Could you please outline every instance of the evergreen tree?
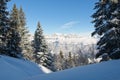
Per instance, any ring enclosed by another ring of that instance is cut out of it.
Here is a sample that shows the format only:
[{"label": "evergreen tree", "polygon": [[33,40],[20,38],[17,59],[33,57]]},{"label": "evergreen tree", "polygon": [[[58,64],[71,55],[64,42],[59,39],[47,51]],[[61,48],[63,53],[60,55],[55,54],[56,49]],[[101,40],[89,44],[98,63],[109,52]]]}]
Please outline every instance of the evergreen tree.
[{"label": "evergreen tree", "polygon": [[[93,24],[94,22],[95,26],[94,24],[95,30],[92,35],[93,35],[97,34],[101,36],[100,39],[97,44],[98,46],[99,51],[98,52],[96,56],[98,58],[100,56],[108,56],[112,59],[116,59],[120,58],[120,0],[98,0],[100,1],[96,3],[95,9],[97,10],[96,13],[95,12],[92,16],[94,19]],[[108,55],[105,55],[106,54]]]},{"label": "evergreen tree", "polygon": [[18,17],[19,16],[20,25],[19,28],[19,32],[21,39],[20,44],[20,48],[21,46],[22,52],[24,57],[31,60],[32,58],[33,53],[32,55],[33,52],[31,44],[31,41],[29,39],[30,35],[28,29],[27,31],[26,22],[25,13],[23,11],[22,7],[20,7],[19,13]]},{"label": "evergreen tree", "polygon": [[71,53],[72,52],[69,52],[68,59],[68,67],[66,68],[71,68],[75,66],[73,59],[73,57]]},{"label": "evergreen tree", "polygon": [[7,47],[6,44],[8,39],[7,38],[7,33],[9,28],[9,24],[8,11],[6,11],[7,7],[7,2],[11,1],[9,0],[0,0],[0,54],[3,54],[8,55],[7,51]]},{"label": "evergreen tree", "polygon": [[55,57],[54,66],[56,71],[58,71],[66,69],[65,59],[62,51],[60,49],[59,55],[58,53]]},{"label": "evergreen tree", "polygon": [[9,35],[9,39],[7,43],[7,44],[9,55],[10,56],[18,58],[22,58],[22,49],[20,48],[20,44],[21,38],[19,32],[20,21],[19,20],[19,13],[17,8],[15,4],[14,5],[10,15],[10,26]]},{"label": "evergreen tree", "polygon": [[47,53],[42,57],[41,56],[41,61],[43,61],[39,64],[41,64],[49,69],[53,71],[55,71],[53,61],[55,60],[53,58],[55,57],[53,55],[50,51]]},{"label": "evergreen tree", "polygon": [[34,53],[35,61],[36,63],[44,65],[46,56],[47,56],[48,48],[46,44],[45,37],[44,39],[43,32],[42,28],[39,21],[37,27],[37,28],[35,32],[34,39],[34,50],[35,48]]},{"label": "evergreen tree", "polygon": [[63,51],[62,53],[61,49],[59,54],[61,58],[64,58]]}]

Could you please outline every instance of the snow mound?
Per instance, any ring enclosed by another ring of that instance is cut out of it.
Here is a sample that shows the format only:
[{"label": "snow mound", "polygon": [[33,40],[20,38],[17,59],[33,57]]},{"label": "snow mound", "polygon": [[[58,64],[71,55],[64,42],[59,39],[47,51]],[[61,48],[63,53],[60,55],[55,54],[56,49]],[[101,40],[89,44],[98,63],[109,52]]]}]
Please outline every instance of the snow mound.
[{"label": "snow mound", "polygon": [[52,71],[45,67],[41,65],[39,65],[40,69],[45,73],[51,73]]},{"label": "snow mound", "polygon": [[6,56],[1,56],[0,54],[0,80],[25,80],[25,78],[26,78],[37,75],[41,74],[45,74],[45,70],[44,72],[42,68],[41,70],[35,63],[25,60],[22,60],[14,58],[13,58]]},{"label": "snow mound", "polygon": [[40,75],[27,79],[28,80],[120,80],[120,74],[119,76],[120,72],[120,69],[119,71],[120,65],[120,60],[111,60],[111,61],[99,63],[100,64],[94,64],[86,66],[74,68],[71,69],[58,72],[52,73],[45,75]]}]

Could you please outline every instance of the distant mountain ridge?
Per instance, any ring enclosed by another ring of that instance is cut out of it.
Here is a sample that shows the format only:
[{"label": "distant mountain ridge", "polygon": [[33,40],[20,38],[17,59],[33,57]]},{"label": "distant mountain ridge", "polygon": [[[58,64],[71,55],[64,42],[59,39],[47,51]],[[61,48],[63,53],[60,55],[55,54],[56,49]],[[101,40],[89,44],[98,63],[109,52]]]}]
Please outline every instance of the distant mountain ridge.
[{"label": "distant mountain ridge", "polygon": [[61,43],[65,43],[70,44],[68,43],[72,44],[71,43],[77,44],[79,43],[88,44],[95,44],[97,40],[98,39],[88,36],[82,36],[78,34],[62,34],[54,33],[56,34],[49,35],[45,35],[46,40],[48,43],[51,42],[56,42],[57,41]]},{"label": "distant mountain ridge", "polygon": [[[97,40],[98,39],[90,36],[83,36],[79,34],[67,34],[55,33],[53,34],[48,34],[44,35],[48,46],[49,47],[49,51],[50,50],[54,53],[59,53],[60,51],[60,50],[64,52],[65,53],[73,52],[71,53],[73,53],[82,46],[82,48],[84,44],[84,47],[88,47],[88,45],[96,44]],[[30,38],[30,40],[33,40],[33,37],[35,36],[31,35]]]},{"label": "distant mountain ridge", "polygon": [[74,52],[80,47],[82,46],[80,45],[85,45],[86,46],[94,44],[96,44],[97,40],[98,39],[88,36],[82,36],[78,34],[62,34],[54,33],[56,34],[49,35],[45,35],[46,43],[47,41],[48,46],[50,49],[51,50],[55,53],[59,53],[60,49],[61,50],[66,53],[70,52]]}]

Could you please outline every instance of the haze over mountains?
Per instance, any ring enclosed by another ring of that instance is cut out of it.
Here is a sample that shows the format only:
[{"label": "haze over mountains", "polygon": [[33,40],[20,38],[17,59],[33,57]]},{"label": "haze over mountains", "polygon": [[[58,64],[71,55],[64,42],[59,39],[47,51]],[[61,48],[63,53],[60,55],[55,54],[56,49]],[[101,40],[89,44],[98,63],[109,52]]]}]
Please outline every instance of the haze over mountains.
[{"label": "haze over mountains", "polygon": [[76,34],[55,34],[51,35],[46,35],[45,37],[48,44],[48,48],[49,47],[51,51],[52,49],[54,53],[59,53],[60,51],[60,50],[64,52],[65,53],[70,53],[68,52],[76,53],[74,52],[78,50],[76,49],[79,49],[81,47],[88,47],[88,45],[95,44],[97,40],[97,39],[87,36],[83,36]]},{"label": "haze over mountains", "polygon": [[[82,48],[80,47],[86,48],[93,44],[96,44],[97,40],[96,38],[88,36],[82,36],[78,34],[66,34],[56,33],[54,34],[49,34],[45,35],[45,37],[47,44],[49,48],[52,52],[53,53],[60,53],[58,52],[63,51],[65,53],[69,53],[70,52],[75,53],[78,49]],[[33,36],[30,38],[33,39]]]},{"label": "haze over mountains", "polygon": [[[87,50],[88,47],[93,45],[96,44],[97,40],[98,39],[90,36],[83,36],[79,34],[67,34],[56,33],[52,34],[49,34],[45,35],[45,37],[47,44],[49,48],[50,51],[51,49],[52,53],[60,53],[58,52],[63,51],[65,53],[69,53],[70,52],[74,53],[81,48],[84,47],[84,50],[86,48]],[[33,35],[31,35],[30,39],[33,40]]]}]

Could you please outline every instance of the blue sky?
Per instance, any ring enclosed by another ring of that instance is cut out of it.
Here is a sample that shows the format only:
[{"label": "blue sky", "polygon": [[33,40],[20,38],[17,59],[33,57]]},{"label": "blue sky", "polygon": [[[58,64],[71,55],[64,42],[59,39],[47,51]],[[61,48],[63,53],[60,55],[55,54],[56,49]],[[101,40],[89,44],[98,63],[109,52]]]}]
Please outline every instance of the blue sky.
[{"label": "blue sky", "polygon": [[93,13],[94,12],[93,7],[94,9],[94,3],[99,0],[11,0],[8,4],[8,8],[11,9],[12,9],[14,3],[16,4],[18,8],[19,8],[21,5],[26,15],[27,22],[27,26],[32,34],[35,30],[37,25],[37,23],[39,20],[44,31],[44,34],[62,33],[69,34],[69,33],[84,34],[88,34],[93,31],[94,31],[93,24],[91,24],[92,18],[90,17]]}]

